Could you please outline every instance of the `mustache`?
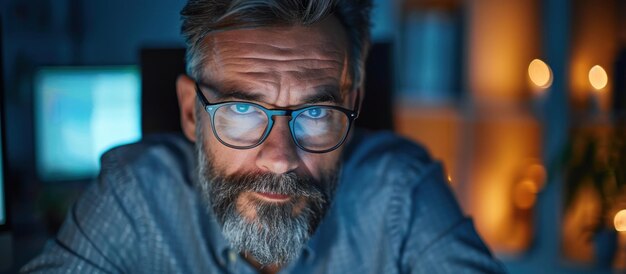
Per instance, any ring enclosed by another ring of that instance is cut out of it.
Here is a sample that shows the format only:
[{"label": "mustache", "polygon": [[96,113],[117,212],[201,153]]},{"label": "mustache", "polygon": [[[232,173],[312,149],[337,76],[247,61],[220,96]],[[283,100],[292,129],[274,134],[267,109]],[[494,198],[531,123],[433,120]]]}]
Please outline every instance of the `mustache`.
[{"label": "mustache", "polygon": [[[279,194],[305,198],[309,206],[303,209],[310,214],[312,225],[317,226],[321,217],[308,211],[322,211],[328,203],[330,194],[323,191],[311,178],[297,175],[293,173],[280,174],[266,173],[247,173],[230,175],[222,178],[218,177],[214,177],[209,188],[211,203],[213,209],[221,223],[225,223],[228,219],[229,215],[237,211],[235,202],[240,195],[245,192],[262,192]],[[274,218],[277,205],[267,204],[257,204],[255,206],[259,218],[271,223]],[[278,211],[290,212],[300,199],[291,199],[278,207],[283,209]]]},{"label": "mustache", "polygon": [[327,195],[319,185],[311,177],[305,176],[300,176],[294,173],[277,174],[268,172],[258,172],[256,173],[235,174],[223,177],[217,176],[213,173],[213,193],[226,196],[231,198],[235,195],[245,192],[257,192],[272,193],[284,195],[304,197],[311,199],[323,199],[328,198]]}]

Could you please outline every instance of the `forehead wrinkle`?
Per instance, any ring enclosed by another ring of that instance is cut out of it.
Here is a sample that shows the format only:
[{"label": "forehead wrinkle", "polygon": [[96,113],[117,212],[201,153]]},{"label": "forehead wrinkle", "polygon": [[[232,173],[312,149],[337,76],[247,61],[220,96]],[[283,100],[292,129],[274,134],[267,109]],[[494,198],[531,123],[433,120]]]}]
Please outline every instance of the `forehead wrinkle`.
[{"label": "forehead wrinkle", "polygon": [[[342,49],[330,39],[321,35],[307,33],[307,34],[296,32],[285,32],[279,33],[286,38],[278,41],[272,39],[254,32],[250,32],[246,35],[242,34],[237,35],[237,30],[234,31],[221,33],[215,37],[212,41],[217,49],[224,53],[233,53],[240,56],[247,57],[255,57],[260,53],[263,55],[269,54],[274,56],[279,60],[283,58],[288,59],[292,55],[298,55],[305,53],[315,59],[320,59],[326,56],[332,56],[332,58],[342,59],[341,56],[346,54],[346,49]],[[310,36],[321,36],[312,43],[304,43],[301,41]],[[271,29],[258,29],[271,32]],[[253,51],[246,50],[250,48],[256,49]],[[304,35],[308,37],[299,37]]]},{"label": "forehead wrinkle", "polygon": [[329,34],[326,27],[318,27],[303,26],[297,27],[232,30],[216,33],[208,36],[213,44],[211,53],[213,58],[212,69],[216,71],[218,76],[213,80],[220,81],[231,80],[240,91],[265,95],[264,101],[270,103],[293,104],[298,102],[289,100],[316,94],[312,87],[323,85],[331,85],[339,87],[339,93],[343,93],[346,78],[348,53],[349,48],[345,42],[346,38],[343,34]]},{"label": "forehead wrinkle", "polygon": [[[280,71],[272,69],[268,71],[258,72],[233,72],[229,73],[229,80],[224,83],[224,87],[230,90],[237,90],[243,92],[260,95],[263,103],[284,107],[292,105],[299,105],[307,102],[300,102],[299,98],[308,98],[313,94],[318,93],[317,88],[333,86],[336,91],[334,97],[341,97],[341,84],[338,77],[339,73],[336,68],[332,73],[328,70],[324,69],[309,69]],[[298,100],[298,102],[290,102],[292,98]]]},{"label": "forehead wrinkle", "polygon": [[342,68],[338,66],[320,66],[314,62],[310,65],[299,62],[294,64],[286,64],[281,62],[269,61],[264,63],[254,62],[251,64],[244,62],[229,62],[222,67],[231,74],[244,78],[248,77],[266,81],[279,82],[281,78],[285,78],[295,80],[300,82],[305,81],[313,81],[321,79],[332,82],[338,82],[341,77],[341,72]]},{"label": "forehead wrinkle", "polygon": [[[269,55],[274,57],[271,59],[278,60],[303,59],[308,59],[306,58],[301,58],[302,53],[306,53],[309,59],[335,61],[325,57],[330,56],[333,58],[341,57],[345,52],[332,48],[327,45],[319,44],[320,45],[312,44],[298,45],[291,48],[283,47],[279,47],[262,43],[249,43],[237,41],[238,42],[226,43],[218,43],[216,47],[222,54],[231,54],[245,58],[264,58],[258,56],[265,56]],[[254,51],[246,50],[250,48],[254,48]],[[290,56],[298,56],[294,58]]]},{"label": "forehead wrinkle", "polygon": [[323,70],[334,70],[338,71],[342,69],[342,62],[334,60],[306,59],[277,60],[270,57],[262,58],[244,58],[236,56],[237,57],[231,57],[221,58],[224,67],[228,66],[233,68],[238,71],[254,71],[293,70],[295,68]]},{"label": "forehead wrinkle", "polygon": [[232,73],[244,77],[250,76],[249,77],[278,82],[281,77],[291,77],[296,80],[303,81],[305,80],[310,81],[322,78],[333,78],[334,82],[341,80],[341,72],[342,68],[338,66],[324,66],[320,67],[314,64],[310,65],[298,63],[292,65],[270,61],[265,63],[259,64],[256,62],[252,65],[244,62],[242,63],[229,63],[224,65],[223,68]]}]

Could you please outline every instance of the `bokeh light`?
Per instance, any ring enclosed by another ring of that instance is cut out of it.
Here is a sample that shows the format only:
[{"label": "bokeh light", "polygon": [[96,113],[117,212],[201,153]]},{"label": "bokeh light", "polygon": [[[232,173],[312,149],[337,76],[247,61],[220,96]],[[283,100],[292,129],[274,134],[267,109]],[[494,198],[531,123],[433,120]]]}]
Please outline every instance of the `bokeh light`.
[{"label": "bokeh light", "polygon": [[529,179],[525,179],[518,183],[515,187],[514,192],[513,201],[516,207],[520,209],[529,209],[533,207],[536,201],[536,196],[539,190],[537,183],[533,180]]},{"label": "bokeh light", "polygon": [[530,62],[528,69],[528,72],[530,79],[537,87],[545,89],[550,87],[553,81],[552,70],[546,63],[539,59],[535,59]]},{"label": "bokeh light", "polygon": [[614,220],[615,229],[618,231],[622,232],[626,231],[626,209],[623,209],[616,213]]},{"label": "bokeh light", "polygon": [[601,66],[597,65],[595,65],[590,69],[589,74],[589,81],[591,85],[592,85],[594,89],[599,90],[603,89],[607,85],[608,81],[608,76],[606,72]]}]

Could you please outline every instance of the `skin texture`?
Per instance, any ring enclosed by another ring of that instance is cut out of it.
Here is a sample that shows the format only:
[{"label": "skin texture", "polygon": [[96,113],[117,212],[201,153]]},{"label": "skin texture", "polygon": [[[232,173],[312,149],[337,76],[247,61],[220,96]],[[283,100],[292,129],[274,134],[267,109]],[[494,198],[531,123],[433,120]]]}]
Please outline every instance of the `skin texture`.
[{"label": "skin texture", "polygon": [[[296,108],[312,104],[338,105],[353,110],[357,91],[350,91],[351,78],[348,74],[348,43],[343,27],[333,16],[324,20],[308,26],[269,27],[223,31],[210,34],[204,41],[207,52],[202,79],[198,79],[203,93],[211,103],[232,100],[250,101],[271,108]],[[343,148],[327,153],[320,154],[308,153],[297,148],[292,139],[288,125],[288,117],[277,117],[273,128],[264,143],[252,149],[238,150],[224,146],[217,140],[211,130],[209,117],[206,112],[200,112],[202,117],[196,117],[195,109],[197,102],[194,83],[188,76],[180,76],[176,83],[183,131],[188,139],[196,142],[196,121],[203,124],[205,153],[212,156],[214,166],[225,175],[263,171],[279,174],[291,172],[319,180],[322,173],[336,167]],[[237,200],[238,209],[244,217],[253,219],[256,213],[247,205],[258,201],[259,197],[254,193],[244,193]],[[277,268],[267,267],[263,271],[272,272]]]}]

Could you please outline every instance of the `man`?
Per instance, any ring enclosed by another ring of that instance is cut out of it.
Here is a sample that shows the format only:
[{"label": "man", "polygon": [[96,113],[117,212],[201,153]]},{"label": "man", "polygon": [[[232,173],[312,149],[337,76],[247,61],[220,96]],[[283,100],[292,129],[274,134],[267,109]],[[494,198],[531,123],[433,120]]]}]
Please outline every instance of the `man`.
[{"label": "man", "polygon": [[480,240],[468,219],[464,218],[445,182],[441,166],[431,160],[422,148],[387,133],[374,134],[351,130],[363,95],[363,65],[369,42],[369,1],[190,0],[182,12],[183,21],[182,32],[187,42],[187,76],[178,77],[177,86],[183,132],[186,138],[163,136],[112,150],[103,157],[99,182],[86,192],[72,209],[56,240],[48,245],[43,254],[24,267],[23,271],[142,273],[289,273],[490,273],[503,271]]}]

